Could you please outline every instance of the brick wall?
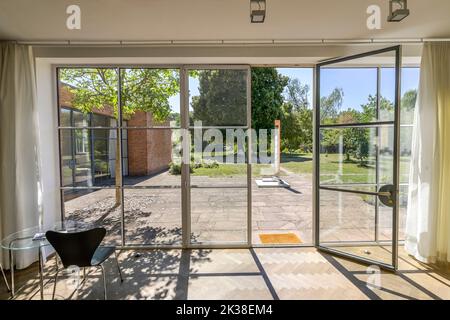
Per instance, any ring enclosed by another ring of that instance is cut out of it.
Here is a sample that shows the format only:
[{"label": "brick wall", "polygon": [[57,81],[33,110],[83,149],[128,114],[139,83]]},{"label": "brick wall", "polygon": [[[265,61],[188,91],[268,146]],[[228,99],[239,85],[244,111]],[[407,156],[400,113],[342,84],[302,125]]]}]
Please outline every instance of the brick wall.
[{"label": "brick wall", "polygon": [[[59,105],[62,106],[69,108],[74,108],[72,102],[73,98],[73,94],[69,91],[69,89],[66,85],[62,84],[60,84],[59,89],[59,101],[60,101]],[[99,109],[97,108],[93,108],[93,113],[112,117],[114,113],[114,108],[110,106],[103,106],[105,107]]]},{"label": "brick wall", "polygon": [[[171,160],[172,145],[171,138],[172,133],[170,129],[152,129],[148,130],[142,129],[135,129],[133,130],[128,130],[128,155],[129,175],[133,176],[150,175],[167,169]],[[128,122],[128,126],[151,126],[153,122],[151,114],[140,111],[137,111]]]},{"label": "brick wall", "polygon": [[[172,133],[171,129],[156,129],[150,130],[136,129],[128,130],[128,175],[133,176],[138,176],[149,175],[160,172],[168,168],[172,157],[172,144],[171,137]],[[128,126],[133,127],[142,127],[151,126],[153,122],[151,113],[137,111],[128,121]],[[73,94],[68,90],[67,86],[61,85],[59,91],[60,105],[65,107],[72,108]],[[112,107],[106,106],[102,109],[94,109],[93,113],[109,116],[112,116],[114,111]]]}]

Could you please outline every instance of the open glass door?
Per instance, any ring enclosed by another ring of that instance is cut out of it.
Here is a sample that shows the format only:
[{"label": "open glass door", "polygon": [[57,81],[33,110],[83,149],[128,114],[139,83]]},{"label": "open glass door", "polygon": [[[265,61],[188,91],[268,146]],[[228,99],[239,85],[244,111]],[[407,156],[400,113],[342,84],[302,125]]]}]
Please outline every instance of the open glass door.
[{"label": "open glass door", "polygon": [[399,173],[400,173],[399,150],[401,47],[397,46],[361,54],[335,59],[320,63],[316,67],[315,153],[315,206],[316,212],[315,239],[316,245],[320,250],[389,269],[397,269]]}]

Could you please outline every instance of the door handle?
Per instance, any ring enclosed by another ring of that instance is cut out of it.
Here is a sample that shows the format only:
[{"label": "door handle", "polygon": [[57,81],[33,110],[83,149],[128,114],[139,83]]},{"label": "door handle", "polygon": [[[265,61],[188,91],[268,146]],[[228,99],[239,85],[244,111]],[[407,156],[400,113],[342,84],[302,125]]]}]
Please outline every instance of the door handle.
[{"label": "door handle", "polygon": [[395,195],[396,193],[394,185],[383,185],[379,190],[377,194],[379,199],[385,206],[390,207],[394,207],[395,203]]}]

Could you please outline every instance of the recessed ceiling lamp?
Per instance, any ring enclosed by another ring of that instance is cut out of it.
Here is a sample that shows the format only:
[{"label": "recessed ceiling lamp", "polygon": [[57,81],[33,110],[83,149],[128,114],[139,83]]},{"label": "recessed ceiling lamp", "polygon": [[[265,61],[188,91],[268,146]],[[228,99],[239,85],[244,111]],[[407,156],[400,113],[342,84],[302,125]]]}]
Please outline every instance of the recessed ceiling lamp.
[{"label": "recessed ceiling lamp", "polygon": [[409,9],[407,7],[407,0],[390,0],[390,13],[388,17],[388,21],[391,22],[399,22],[406,18],[410,13]]},{"label": "recessed ceiling lamp", "polygon": [[251,23],[263,23],[265,19],[266,9],[266,1],[264,0],[250,0],[250,9],[251,13],[250,15],[251,19]]}]

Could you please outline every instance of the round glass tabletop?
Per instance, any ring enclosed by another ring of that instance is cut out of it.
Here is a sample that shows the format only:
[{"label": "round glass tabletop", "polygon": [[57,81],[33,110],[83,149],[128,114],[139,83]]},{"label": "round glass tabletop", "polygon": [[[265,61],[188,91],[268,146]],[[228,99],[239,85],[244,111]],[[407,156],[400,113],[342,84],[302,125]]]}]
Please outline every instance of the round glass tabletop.
[{"label": "round glass tabletop", "polygon": [[21,230],[17,232],[11,234],[1,240],[0,247],[7,250],[23,250],[37,248],[50,245],[45,237],[45,233],[50,230],[62,232],[77,232],[89,229],[93,227],[92,225],[87,223],[75,221],[60,221],[51,226],[37,226]]}]

